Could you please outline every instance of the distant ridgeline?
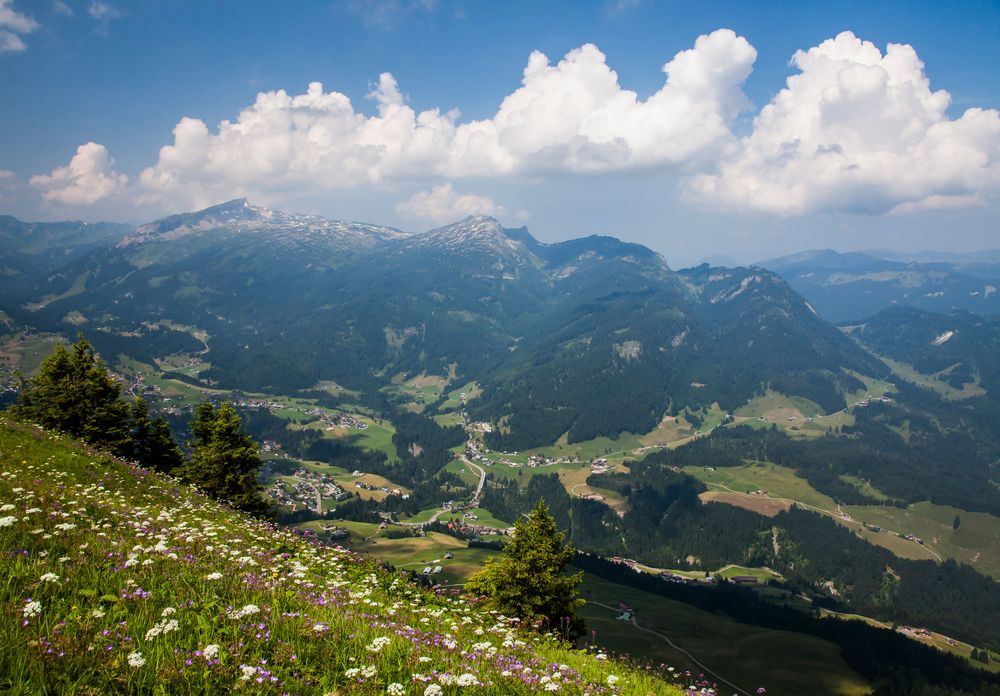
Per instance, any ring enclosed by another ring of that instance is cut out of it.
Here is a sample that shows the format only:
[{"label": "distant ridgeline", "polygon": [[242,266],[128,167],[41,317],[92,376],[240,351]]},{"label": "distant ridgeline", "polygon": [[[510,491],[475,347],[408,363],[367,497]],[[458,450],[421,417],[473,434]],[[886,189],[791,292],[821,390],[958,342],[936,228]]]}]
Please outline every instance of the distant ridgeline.
[{"label": "distant ridgeline", "polygon": [[763,262],[759,265],[778,273],[825,318],[834,322],[858,322],[887,308],[907,306],[940,313],[962,310],[982,315],[1000,315],[1000,250],[969,254],[930,253],[909,255],[886,252],[840,253],[830,250],[814,250]]},{"label": "distant ridgeline", "polygon": [[[779,277],[763,269],[698,268],[676,274],[659,255],[642,246],[596,236],[554,244],[541,244],[524,229],[504,229],[494,219],[479,217],[420,234],[266,210],[240,200],[195,213],[173,216],[130,230],[102,227],[73,248],[71,234],[57,234],[46,224],[0,219],[0,234],[10,241],[2,261],[19,272],[0,277],[4,311],[27,327],[68,332],[82,325],[98,349],[110,356],[125,354],[144,362],[176,352],[197,352],[209,366],[198,378],[226,388],[289,394],[331,380],[370,401],[395,373],[452,375],[454,385],[477,380],[483,395],[468,405],[472,417],[502,424],[488,436],[490,445],[507,450],[549,444],[565,434],[569,442],[653,429],[665,413],[711,406],[732,410],[768,388],[810,399],[829,412],[844,407],[844,393],[865,388],[856,375],[886,376],[889,369],[824,321]],[[207,349],[189,327],[205,332]],[[68,244],[73,251],[61,256],[54,251]]]}]

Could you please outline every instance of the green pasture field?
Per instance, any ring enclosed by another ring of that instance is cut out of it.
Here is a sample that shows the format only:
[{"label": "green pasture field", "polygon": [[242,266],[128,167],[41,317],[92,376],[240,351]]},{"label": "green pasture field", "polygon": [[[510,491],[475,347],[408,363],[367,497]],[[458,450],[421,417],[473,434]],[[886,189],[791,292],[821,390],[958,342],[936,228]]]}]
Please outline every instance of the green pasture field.
[{"label": "green pasture field", "polygon": [[951,400],[959,400],[982,395],[986,393],[980,385],[978,374],[973,382],[964,384],[962,389],[958,389],[936,378],[947,373],[950,369],[929,375],[917,371],[911,365],[880,356],[881,360],[899,377],[923,387],[928,388],[945,398]]},{"label": "green pasture field", "polygon": [[[804,694],[828,694],[840,696],[860,696],[868,691],[868,683],[846,665],[836,644],[805,634],[771,630],[738,623],[722,615],[709,613],[676,601],[609,582],[588,574],[582,587],[582,597],[589,602],[581,611],[590,629],[597,631],[596,642],[617,653],[698,672],[703,671],[685,655],[672,648],[663,638],[640,630],[644,628],[667,637],[707,666],[749,693],[755,693],[758,687],[764,687],[769,696],[800,696]],[[637,625],[616,619],[620,601],[634,608]],[[733,689],[723,686],[719,693],[734,693]],[[727,636],[725,640],[717,640],[719,635]]]}]

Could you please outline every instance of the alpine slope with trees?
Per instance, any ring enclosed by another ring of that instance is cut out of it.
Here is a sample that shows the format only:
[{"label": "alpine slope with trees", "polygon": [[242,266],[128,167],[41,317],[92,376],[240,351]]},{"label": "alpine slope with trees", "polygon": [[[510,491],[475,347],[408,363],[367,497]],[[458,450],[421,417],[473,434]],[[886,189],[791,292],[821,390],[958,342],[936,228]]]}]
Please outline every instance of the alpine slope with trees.
[{"label": "alpine slope with trees", "polygon": [[197,409],[191,427],[194,436],[190,444],[190,457],[186,459],[173,439],[169,426],[162,417],[150,418],[148,405],[140,398],[131,406],[122,398],[121,385],[113,379],[103,361],[84,337],[69,348],[58,342],[52,354],[44,359],[36,376],[22,379],[19,402],[8,410],[15,419],[66,434],[114,455],[143,463],[147,467],[196,485],[212,497],[251,514],[267,515],[270,507],[258,481],[260,462],[257,443],[242,431],[239,417],[231,406],[225,403],[217,407],[207,401]]}]

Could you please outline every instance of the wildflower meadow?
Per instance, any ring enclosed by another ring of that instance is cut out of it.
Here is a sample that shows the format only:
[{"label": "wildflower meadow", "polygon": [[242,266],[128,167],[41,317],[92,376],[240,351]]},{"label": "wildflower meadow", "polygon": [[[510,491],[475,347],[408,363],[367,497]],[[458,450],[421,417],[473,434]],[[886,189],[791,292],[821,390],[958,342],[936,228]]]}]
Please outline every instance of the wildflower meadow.
[{"label": "wildflower meadow", "polygon": [[243,516],[168,477],[104,455],[67,438],[0,419],[0,688],[13,693],[213,693],[231,689],[245,693],[434,695],[459,694],[658,694],[711,693],[686,675],[664,678],[530,631],[456,593],[435,593],[417,587],[408,577],[355,554]]}]

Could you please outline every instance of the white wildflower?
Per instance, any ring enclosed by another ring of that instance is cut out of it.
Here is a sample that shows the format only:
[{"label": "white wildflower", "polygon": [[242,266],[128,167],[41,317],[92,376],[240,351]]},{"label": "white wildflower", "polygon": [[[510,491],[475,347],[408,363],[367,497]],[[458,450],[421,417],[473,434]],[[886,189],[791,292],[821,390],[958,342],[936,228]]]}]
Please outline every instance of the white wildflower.
[{"label": "white wildflower", "polygon": [[134,652],[129,654],[127,659],[129,665],[136,668],[141,667],[145,664],[146,660],[140,652]]},{"label": "white wildflower", "polygon": [[178,629],[179,625],[178,621],[174,619],[161,621],[145,633],[145,640],[149,641],[159,635],[169,633]]},{"label": "white wildflower", "polygon": [[257,672],[257,668],[249,665],[241,664],[240,666],[241,674],[240,681],[249,681]]},{"label": "white wildflower", "polygon": [[41,576],[39,582],[50,582],[59,583],[59,577],[57,574],[49,572]]},{"label": "white wildflower", "polygon": [[40,602],[32,600],[28,600],[22,610],[23,615],[27,618],[32,618],[38,616],[42,610],[42,606]]},{"label": "white wildflower", "polygon": [[177,611],[175,607],[167,607],[162,610],[161,615],[164,618],[173,614]]},{"label": "white wildflower", "polygon": [[388,685],[386,692],[387,696],[404,696],[406,691],[404,686],[401,683],[395,682]]},{"label": "white wildflower", "polygon": [[5,504],[1,506],[0,507],[0,512],[5,512],[9,511],[14,510],[16,506],[12,504]]},{"label": "white wildflower", "polygon": [[6,527],[11,526],[17,521],[17,517],[13,516],[5,516],[0,518],[0,527]]},{"label": "white wildflower", "polygon": [[423,696],[441,696],[443,692],[442,691],[441,687],[436,684],[432,684],[427,686],[424,692]]},{"label": "white wildflower", "polygon": [[214,572],[205,576],[205,580],[218,580],[223,578],[223,574],[220,572]]},{"label": "white wildflower", "polygon": [[220,650],[220,646],[216,644],[213,644],[206,646],[202,652],[203,656],[208,660],[215,659],[218,655]]},{"label": "white wildflower", "polygon": [[475,686],[479,684],[479,683],[476,677],[470,673],[464,673],[457,678],[455,683],[459,686]]},{"label": "white wildflower", "polygon": [[620,681],[618,676],[612,674],[607,676],[606,681],[608,685],[612,687]]},{"label": "white wildflower", "polygon": [[236,619],[242,618],[256,614],[260,612],[259,606],[252,604],[248,604],[238,610],[229,610],[227,614],[229,618]]},{"label": "white wildflower", "polygon": [[374,639],[370,645],[368,645],[366,649],[371,652],[380,652],[383,648],[387,646],[391,643],[391,639],[385,636],[381,636]]}]

